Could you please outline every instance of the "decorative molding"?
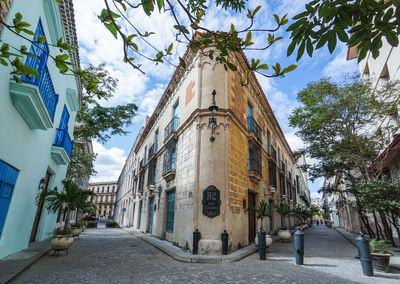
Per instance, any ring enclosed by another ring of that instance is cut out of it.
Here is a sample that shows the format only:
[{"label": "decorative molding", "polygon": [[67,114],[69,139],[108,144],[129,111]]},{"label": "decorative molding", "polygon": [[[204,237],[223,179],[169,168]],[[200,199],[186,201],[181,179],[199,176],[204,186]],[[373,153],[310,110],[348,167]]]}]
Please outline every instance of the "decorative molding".
[{"label": "decorative molding", "polygon": [[67,165],[70,161],[70,159],[67,153],[63,147],[56,146],[52,146],[51,149],[51,156],[55,163],[59,165]]},{"label": "decorative molding", "polygon": [[63,36],[62,24],[60,15],[59,10],[59,3],[56,2],[58,1],[50,0],[44,0],[43,3],[44,8],[47,22],[47,26],[49,30],[50,34],[51,43],[55,45],[56,44],[58,39]]},{"label": "decorative molding", "polygon": [[52,120],[40,93],[37,86],[31,84],[23,83],[17,83],[11,79],[10,84],[10,94],[14,105],[25,121],[31,129],[40,129],[45,130],[53,127]]},{"label": "decorative molding", "polygon": [[66,96],[67,100],[70,110],[74,112],[78,111],[80,107],[79,104],[78,96],[75,90],[71,89],[72,88],[67,88],[66,91]]}]

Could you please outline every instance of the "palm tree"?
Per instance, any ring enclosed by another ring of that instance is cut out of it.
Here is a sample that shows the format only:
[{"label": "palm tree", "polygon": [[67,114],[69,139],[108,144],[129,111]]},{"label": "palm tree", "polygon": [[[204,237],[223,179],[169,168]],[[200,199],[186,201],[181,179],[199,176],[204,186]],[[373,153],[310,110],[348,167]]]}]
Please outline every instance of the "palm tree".
[{"label": "palm tree", "polygon": [[275,205],[274,207],[279,215],[283,218],[284,222],[283,226],[286,227],[287,227],[286,222],[287,224],[286,217],[293,215],[294,215],[293,211],[290,207],[290,205],[286,203],[283,203],[279,205]]},{"label": "palm tree", "polygon": [[[55,189],[43,193],[45,202],[45,207],[50,210],[54,213],[66,213],[64,228],[66,230],[69,226],[70,215],[72,211],[77,210],[83,210],[89,196],[94,194],[89,190],[81,190],[78,185],[73,182],[69,180],[64,180],[62,181],[64,188],[63,192],[59,192]],[[38,194],[36,201],[38,202],[42,194]]]},{"label": "palm tree", "polygon": [[257,214],[257,219],[260,219],[261,223],[261,229],[262,227],[262,223],[264,218],[267,217],[272,217],[270,213],[270,211],[271,205],[267,204],[265,200],[261,200],[257,208],[256,206],[254,209]]}]

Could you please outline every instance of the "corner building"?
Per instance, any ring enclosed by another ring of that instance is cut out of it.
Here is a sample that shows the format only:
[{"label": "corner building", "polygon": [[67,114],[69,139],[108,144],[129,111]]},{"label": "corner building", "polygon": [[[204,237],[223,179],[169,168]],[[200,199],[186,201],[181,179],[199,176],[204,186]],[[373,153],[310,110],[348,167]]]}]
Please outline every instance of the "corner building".
[{"label": "corner building", "polygon": [[[225,71],[223,66],[201,55],[187,51],[184,57],[189,67],[185,70],[179,67],[175,72],[150,119],[146,120],[144,127],[137,137],[130,156],[127,161],[132,169],[129,173],[124,170],[124,176],[133,180],[126,181],[120,177],[119,183],[128,185],[123,195],[131,194],[133,202],[132,211],[132,226],[142,231],[172,242],[185,249],[193,250],[193,233],[197,228],[200,233],[199,253],[221,253],[221,234],[226,230],[229,235],[228,251],[233,251],[254,241],[259,222],[253,209],[261,199],[265,199],[267,203],[276,204],[284,202],[296,204],[296,192],[295,159],[259,83],[253,74],[249,79],[249,85],[242,87],[240,82],[249,65],[243,53],[231,54],[232,61],[238,68],[237,72]],[[275,233],[282,224],[280,216],[274,214],[272,220],[265,218],[263,226],[268,232]],[[120,220],[122,212],[129,213],[129,210],[123,210],[117,200],[116,220]],[[211,110],[213,89],[216,91],[215,104],[219,108],[213,114]],[[293,218],[288,224],[294,226]]]}]

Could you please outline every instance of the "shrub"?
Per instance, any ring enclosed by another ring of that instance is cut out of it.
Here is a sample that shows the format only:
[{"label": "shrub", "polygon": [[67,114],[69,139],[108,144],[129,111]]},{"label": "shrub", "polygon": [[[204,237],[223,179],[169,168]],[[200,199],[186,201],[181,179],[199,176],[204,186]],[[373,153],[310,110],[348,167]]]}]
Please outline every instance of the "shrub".
[{"label": "shrub", "polygon": [[378,240],[374,239],[370,241],[370,245],[371,251],[372,253],[387,254],[391,254],[390,250],[391,246],[386,240]]},{"label": "shrub", "polygon": [[53,234],[55,235],[53,236],[60,235],[72,235],[72,230],[70,229],[56,229],[57,230],[54,230]]},{"label": "shrub", "polygon": [[111,228],[118,228],[119,226],[117,222],[113,221],[107,221],[106,223],[106,227]]},{"label": "shrub", "polygon": [[87,222],[87,228],[97,228],[97,222],[95,221],[91,221]]}]

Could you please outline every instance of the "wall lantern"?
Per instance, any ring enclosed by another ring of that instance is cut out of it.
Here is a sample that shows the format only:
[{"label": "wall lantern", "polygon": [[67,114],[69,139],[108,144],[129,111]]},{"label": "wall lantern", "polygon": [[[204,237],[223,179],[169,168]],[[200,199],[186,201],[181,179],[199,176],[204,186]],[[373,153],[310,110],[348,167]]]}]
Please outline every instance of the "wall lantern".
[{"label": "wall lantern", "polygon": [[276,192],[276,188],[274,187],[270,187],[269,192],[270,190],[271,195],[272,194]]},{"label": "wall lantern", "polygon": [[215,97],[216,93],[215,88],[212,93],[213,98],[212,99],[211,105],[208,109],[212,112],[212,116],[213,117],[209,118],[209,128],[210,126],[212,131],[211,134],[210,140],[211,142],[215,141],[214,132],[217,125],[217,120],[215,116],[215,112],[219,109],[215,102]]},{"label": "wall lantern", "polygon": [[44,189],[45,185],[45,178],[42,178],[39,183],[38,190],[40,191]]},{"label": "wall lantern", "polygon": [[156,188],[157,187],[153,184],[150,184],[149,186],[148,184],[148,188],[152,193]]}]

